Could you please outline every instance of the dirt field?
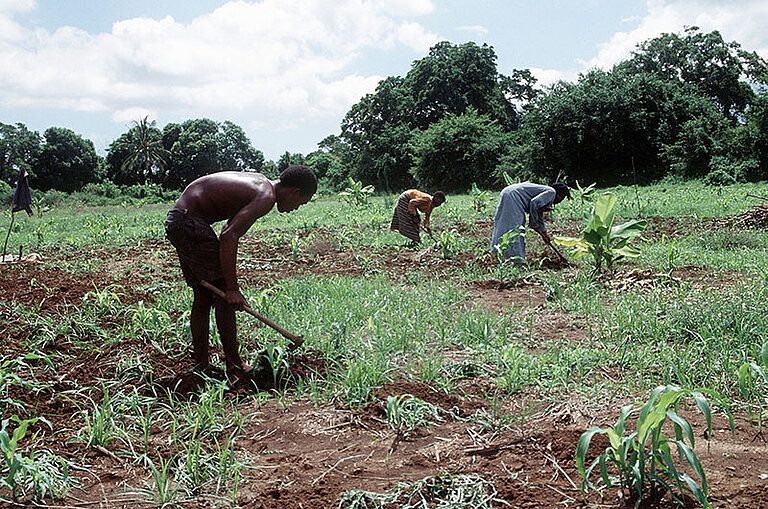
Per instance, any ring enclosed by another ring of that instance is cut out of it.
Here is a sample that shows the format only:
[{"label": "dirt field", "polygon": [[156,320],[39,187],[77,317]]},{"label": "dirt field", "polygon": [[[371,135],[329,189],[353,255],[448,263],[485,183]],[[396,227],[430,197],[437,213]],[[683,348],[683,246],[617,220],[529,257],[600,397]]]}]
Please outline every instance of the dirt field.
[{"label": "dirt field", "polygon": [[[485,397],[491,382],[480,373],[463,379],[458,392],[447,394],[421,383],[397,381],[376,389],[372,403],[358,410],[306,401],[263,399],[243,391],[229,395],[244,415],[250,416],[236,445],[257,459],[259,468],[249,473],[249,481],[239,489],[238,505],[254,508],[338,508],[340,495],[354,488],[383,493],[400,481],[413,481],[439,474],[479,474],[495,481],[497,507],[541,508],[566,507],[625,507],[628,503],[615,491],[590,495],[584,502],[578,488],[581,482],[573,461],[578,437],[589,427],[613,425],[620,404],[609,395],[592,405],[575,395],[557,402],[543,404],[540,395],[526,390],[507,401],[504,408],[495,408]],[[0,300],[10,305],[39,306],[39,313],[57,314],[66,304],[80,303],[87,292],[113,284],[122,286],[122,303],[153,302],[154,294],[133,290],[155,279],[174,280],[179,277],[176,261],[165,242],[147,240],[128,249],[85,252],[80,256],[113,260],[97,272],[77,274],[35,265],[0,267],[3,291]],[[46,348],[65,360],[52,371],[36,365],[37,377],[51,384],[49,389],[35,394],[13,389],[9,397],[28,403],[35,415],[45,415],[55,430],[78,428],[78,407],[66,392],[78,387],[96,387],[114,373],[117,358],[140,355],[148,359],[157,378],[152,385],[142,381],[135,389],[144,394],[161,387],[186,368],[144,341],[122,341],[94,351],[55,341]],[[697,435],[696,447],[708,477],[711,503],[718,508],[768,508],[768,444],[744,416],[736,415],[736,436],[730,433],[726,419],[718,415],[714,419],[712,440]],[[75,489],[62,504],[72,507],[134,507],[142,504],[124,491],[148,478],[145,470],[108,450],[87,449],[64,434],[51,434],[47,427],[36,426],[39,441],[56,453],[88,469],[72,473],[82,479],[82,489]],[[260,266],[238,271],[243,284],[258,289],[277,279],[302,273],[358,275],[365,272],[349,252],[339,252],[322,243],[322,233],[317,232],[306,256],[293,261],[288,253],[275,253],[255,234],[241,247],[242,258]],[[511,305],[532,314],[538,333],[579,343],[588,335],[579,317],[545,310],[546,290],[535,282],[522,280],[504,284],[491,279],[467,284],[471,306],[481,306],[503,314]],[[387,396],[409,394],[447,410],[454,416],[407,434],[393,434],[384,417]],[[403,251],[376,258],[377,268],[397,279],[413,269],[440,276],[441,271],[473,260],[481,265],[494,263],[490,258],[466,256],[446,261],[433,251]],[[23,354],[19,345],[31,332],[21,316],[1,316],[0,331],[7,358]],[[723,287],[733,283],[733,275],[689,267],[675,270],[673,277],[702,285]],[[497,412],[529,416],[505,427],[479,430],[461,418]],[[290,382],[326,367],[308,349],[294,359]],[[624,269],[617,280],[629,285],[655,284],[652,272]],[[210,500],[184,499],[182,507],[211,507]],[[119,328],[122,317],[103,317],[102,328]],[[151,438],[158,451],[168,446],[159,429]],[[669,500],[651,500],[641,507],[674,507]],[[695,430],[705,429],[698,414],[681,412],[693,421]],[[154,273],[135,267],[142,260],[156,268]],[[607,442],[593,445],[594,452],[602,449]],[[49,261],[57,253],[42,253]]]}]

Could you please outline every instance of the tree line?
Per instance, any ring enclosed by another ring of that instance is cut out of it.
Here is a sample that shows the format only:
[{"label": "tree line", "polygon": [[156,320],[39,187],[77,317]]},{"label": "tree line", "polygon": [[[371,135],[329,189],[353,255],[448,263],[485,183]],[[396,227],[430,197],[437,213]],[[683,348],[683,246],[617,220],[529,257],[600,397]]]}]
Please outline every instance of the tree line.
[{"label": "tree line", "polygon": [[486,189],[502,186],[505,173],[514,179],[550,180],[561,172],[571,181],[596,182],[602,185],[649,182],[665,177],[706,179],[718,184],[765,179],[768,174],[768,75],[766,61],[756,53],[743,50],[737,42],[726,42],[717,31],[705,33],[692,26],[680,34],[665,34],[640,44],[628,59],[607,70],[594,69],[580,75],[575,82],[563,81],[541,88],[529,70],[513,70],[508,76],[498,72],[495,49],[485,44],[439,42],[422,58],[413,62],[406,76],[389,76],[347,112],[337,133],[324,138],[314,152],[305,155],[286,152],[276,161],[267,161],[236,123],[199,119],[167,124],[161,129],[146,118],[137,121],[109,147],[104,159],[97,154],[92,142],[65,128],[51,127],[41,135],[20,124],[0,124],[0,180],[12,184],[20,168],[26,168],[36,189],[72,192],[89,183],[109,181],[122,186],[149,183],[179,190],[197,177],[221,170],[258,171],[273,177],[290,164],[306,164],[314,168],[324,187],[338,190],[351,177],[382,190],[395,191],[414,186],[465,192],[473,182]]}]

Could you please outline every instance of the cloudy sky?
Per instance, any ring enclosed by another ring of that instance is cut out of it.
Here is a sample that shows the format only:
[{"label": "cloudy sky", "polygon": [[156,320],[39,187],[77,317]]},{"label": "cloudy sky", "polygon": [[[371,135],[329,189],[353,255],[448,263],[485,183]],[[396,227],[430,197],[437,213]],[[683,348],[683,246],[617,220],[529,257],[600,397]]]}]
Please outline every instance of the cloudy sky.
[{"label": "cloudy sky", "polygon": [[412,62],[426,55],[431,45],[439,41],[488,43],[496,49],[500,73],[529,67],[543,83],[576,78],[578,73],[594,67],[606,68],[627,57],[637,43],[665,32],[681,32],[685,26],[700,26],[704,31],[719,30],[727,41],[737,40],[744,48],[768,58],[768,2],[762,0],[291,0],[225,1],[199,0],[0,0],[0,123],[22,123],[41,133],[50,126],[67,127],[93,141],[100,153],[135,121],[148,115],[158,126],[200,117],[232,121],[244,128],[252,143],[270,159],[277,159],[284,151],[308,153],[328,134],[337,134],[345,112],[384,77],[406,74]]}]

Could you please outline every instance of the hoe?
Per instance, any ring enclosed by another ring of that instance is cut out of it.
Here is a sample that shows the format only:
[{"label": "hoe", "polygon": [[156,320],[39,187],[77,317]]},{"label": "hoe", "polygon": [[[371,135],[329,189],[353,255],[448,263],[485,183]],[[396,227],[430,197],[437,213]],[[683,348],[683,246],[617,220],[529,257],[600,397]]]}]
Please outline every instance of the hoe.
[{"label": "hoe", "polygon": [[[254,310],[246,304],[243,309],[248,313],[255,317],[262,322],[272,328],[283,336],[291,341],[291,349],[296,349],[304,342],[303,335],[295,335]],[[211,291],[218,296],[223,299],[226,295],[218,288],[204,280],[200,282],[200,284]]]}]

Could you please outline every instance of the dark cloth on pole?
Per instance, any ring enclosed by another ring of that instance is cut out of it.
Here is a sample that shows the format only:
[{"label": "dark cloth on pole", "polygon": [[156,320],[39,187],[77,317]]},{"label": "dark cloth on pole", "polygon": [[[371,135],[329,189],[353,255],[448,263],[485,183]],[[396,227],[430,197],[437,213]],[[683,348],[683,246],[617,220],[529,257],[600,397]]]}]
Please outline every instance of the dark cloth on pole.
[{"label": "dark cloth on pole", "polygon": [[32,198],[27,176],[27,170],[22,168],[19,172],[16,187],[14,193],[12,207],[12,212],[14,213],[18,211],[25,210],[30,217],[34,214],[31,208],[32,202]]},{"label": "dark cloth on pole", "polygon": [[185,281],[191,287],[198,286],[201,280],[205,280],[217,286],[223,281],[223,273],[221,268],[220,259],[219,239],[213,229],[204,217],[189,211],[174,208],[168,213],[165,225],[166,236],[177,251]]},{"label": "dark cloth on pole", "polygon": [[397,205],[394,211],[390,229],[398,232],[402,235],[416,243],[420,242],[419,224],[420,219],[417,211],[415,216],[409,213],[409,207],[410,197],[407,192],[400,195]]}]

